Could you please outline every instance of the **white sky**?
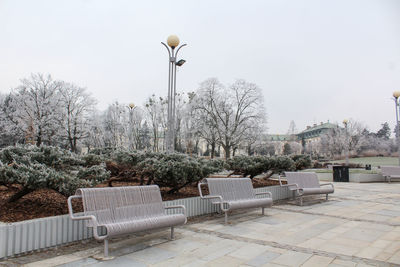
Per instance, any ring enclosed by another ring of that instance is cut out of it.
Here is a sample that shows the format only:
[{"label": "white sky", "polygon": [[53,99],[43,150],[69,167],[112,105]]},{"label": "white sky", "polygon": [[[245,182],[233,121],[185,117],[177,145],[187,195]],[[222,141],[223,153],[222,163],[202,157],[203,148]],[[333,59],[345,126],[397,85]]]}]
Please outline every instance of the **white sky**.
[{"label": "white sky", "polygon": [[376,131],[387,120],[393,130],[395,116],[392,92],[400,89],[400,0],[298,0],[222,1],[215,0],[187,1],[57,0],[0,0],[0,92],[6,93],[18,85],[20,79],[29,76],[31,72],[51,73],[54,78],[76,83],[87,88],[99,101],[98,109],[104,109],[114,101],[142,104],[150,94],[167,95],[168,59],[166,49],[159,43],[172,33],[188,44],[179,54],[188,61],[178,72],[177,91],[194,91],[200,82],[210,77],[218,77],[222,83],[230,84],[239,77],[255,83],[262,87],[268,114],[269,133],[286,133],[291,120],[295,121],[298,130],[303,130],[306,126],[323,121],[340,122],[345,118],[352,118],[368,125],[370,130]]}]

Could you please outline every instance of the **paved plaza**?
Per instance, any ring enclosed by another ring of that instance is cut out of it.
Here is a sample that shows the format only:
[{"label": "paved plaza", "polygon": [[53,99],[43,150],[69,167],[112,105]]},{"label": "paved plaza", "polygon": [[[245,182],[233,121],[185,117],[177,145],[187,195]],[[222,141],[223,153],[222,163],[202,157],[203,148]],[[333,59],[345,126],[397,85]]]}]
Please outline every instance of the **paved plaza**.
[{"label": "paved plaza", "polygon": [[303,207],[298,206],[292,201],[283,201],[266,210],[266,216],[261,216],[261,209],[233,212],[228,225],[223,225],[223,215],[203,217],[192,220],[186,225],[176,229],[176,237],[174,241],[168,241],[169,229],[149,233],[149,234],[114,240],[110,241],[110,250],[114,258],[107,261],[101,261],[102,244],[92,241],[87,244],[77,244],[59,250],[58,254],[50,256],[44,252],[8,260],[1,263],[9,265],[26,263],[26,266],[92,266],[184,266],[188,267],[201,266],[400,266],[400,183],[387,184],[383,183],[360,184],[356,183],[335,183],[335,192],[326,203],[324,196],[305,198]]}]

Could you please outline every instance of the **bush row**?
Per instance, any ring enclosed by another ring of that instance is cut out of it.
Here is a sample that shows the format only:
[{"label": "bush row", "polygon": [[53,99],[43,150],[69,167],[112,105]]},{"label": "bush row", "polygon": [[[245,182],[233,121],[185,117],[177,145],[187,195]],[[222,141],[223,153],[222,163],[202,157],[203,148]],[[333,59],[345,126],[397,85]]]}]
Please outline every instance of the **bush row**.
[{"label": "bush row", "polygon": [[9,187],[16,184],[20,185],[21,189],[9,199],[9,202],[15,201],[27,194],[35,190],[42,188],[47,188],[52,189],[66,196],[73,194],[78,187],[92,187],[110,178],[110,176],[103,161],[99,158],[95,161],[92,155],[80,156],[63,149],[56,147],[43,146],[39,147],[26,145],[24,146],[11,146],[0,150],[0,184]]},{"label": "bush row", "polygon": [[304,156],[282,157],[251,156],[238,156],[226,161],[215,159],[211,160],[189,156],[185,154],[174,153],[170,154],[149,152],[132,152],[117,150],[98,150],[85,155],[78,155],[57,147],[43,146],[39,147],[26,145],[8,147],[0,150],[0,184],[9,187],[16,184],[21,185],[21,190],[11,197],[9,201],[14,201],[35,190],[42,188],[52,189],[66,196],[73,194],[78,187],[91,187],[108,180],[111,187],[113,179],[137,179],[142,184],[156,184],[160,186],[169,188],[169,193],[173,193],[190,184],[195,183],[212,174],[227,169],[239,174],[252,178],[259,174],[266,173],[270,175],[277,172],[306,168],[311,165],[309,158]]},{"label": "bush row", "polygon": [[284,171],[290,171],[299,170],[312,167],[311,161],[309,157],[305,155],[294,155],[290,157],[284,156],[276,156],[272,157],[262,156],[237,156],[231,159],[227,160],[226,164],[226,168],[233,171],[233,174],[238,174],[252,178],[258,175],[265,174],[269,177],[275,173],[280,173]]}]

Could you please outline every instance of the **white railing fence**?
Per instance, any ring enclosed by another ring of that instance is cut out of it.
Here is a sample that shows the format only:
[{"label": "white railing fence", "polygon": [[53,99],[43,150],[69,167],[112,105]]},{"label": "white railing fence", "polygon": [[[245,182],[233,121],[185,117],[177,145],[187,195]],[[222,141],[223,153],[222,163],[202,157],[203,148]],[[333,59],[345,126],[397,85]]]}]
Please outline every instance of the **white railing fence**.
[{"label": "white railing fence", "polygon": [[[0,259],[6,258],[33,251],[45,249],[58,246],[77,241],[92,238],[92,231],[86,225],[84,221],[72,221],[67,214],[59,216],[49,217],[19,222],[0,225]],[[198,197],[187,198],[169,201],[164,202],[166,206],[178,205],[185,205],[188,217],[192,217],[217,212],[218,205],[213,205],[207,200],[203,200]],[[287,187],[273,186],[269,187],[257,188],[255,192],[271,192],[273,196],[273,200],[278,200],[285,199],[290,197]],[[181,212],[179,211],[169,210],[169,212]]]}]

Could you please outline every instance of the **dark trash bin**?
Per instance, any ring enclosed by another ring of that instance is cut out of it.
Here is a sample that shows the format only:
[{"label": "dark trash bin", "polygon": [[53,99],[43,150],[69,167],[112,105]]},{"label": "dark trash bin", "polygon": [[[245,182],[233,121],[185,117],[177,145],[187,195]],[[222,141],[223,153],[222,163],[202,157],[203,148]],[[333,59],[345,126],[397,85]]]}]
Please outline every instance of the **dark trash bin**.
[{"label": "dark trash bin", "polygon": [[349,182],[349,167],[347,166],[335,165],[337,166],[333,166],[333,181],[336,182]]}]

